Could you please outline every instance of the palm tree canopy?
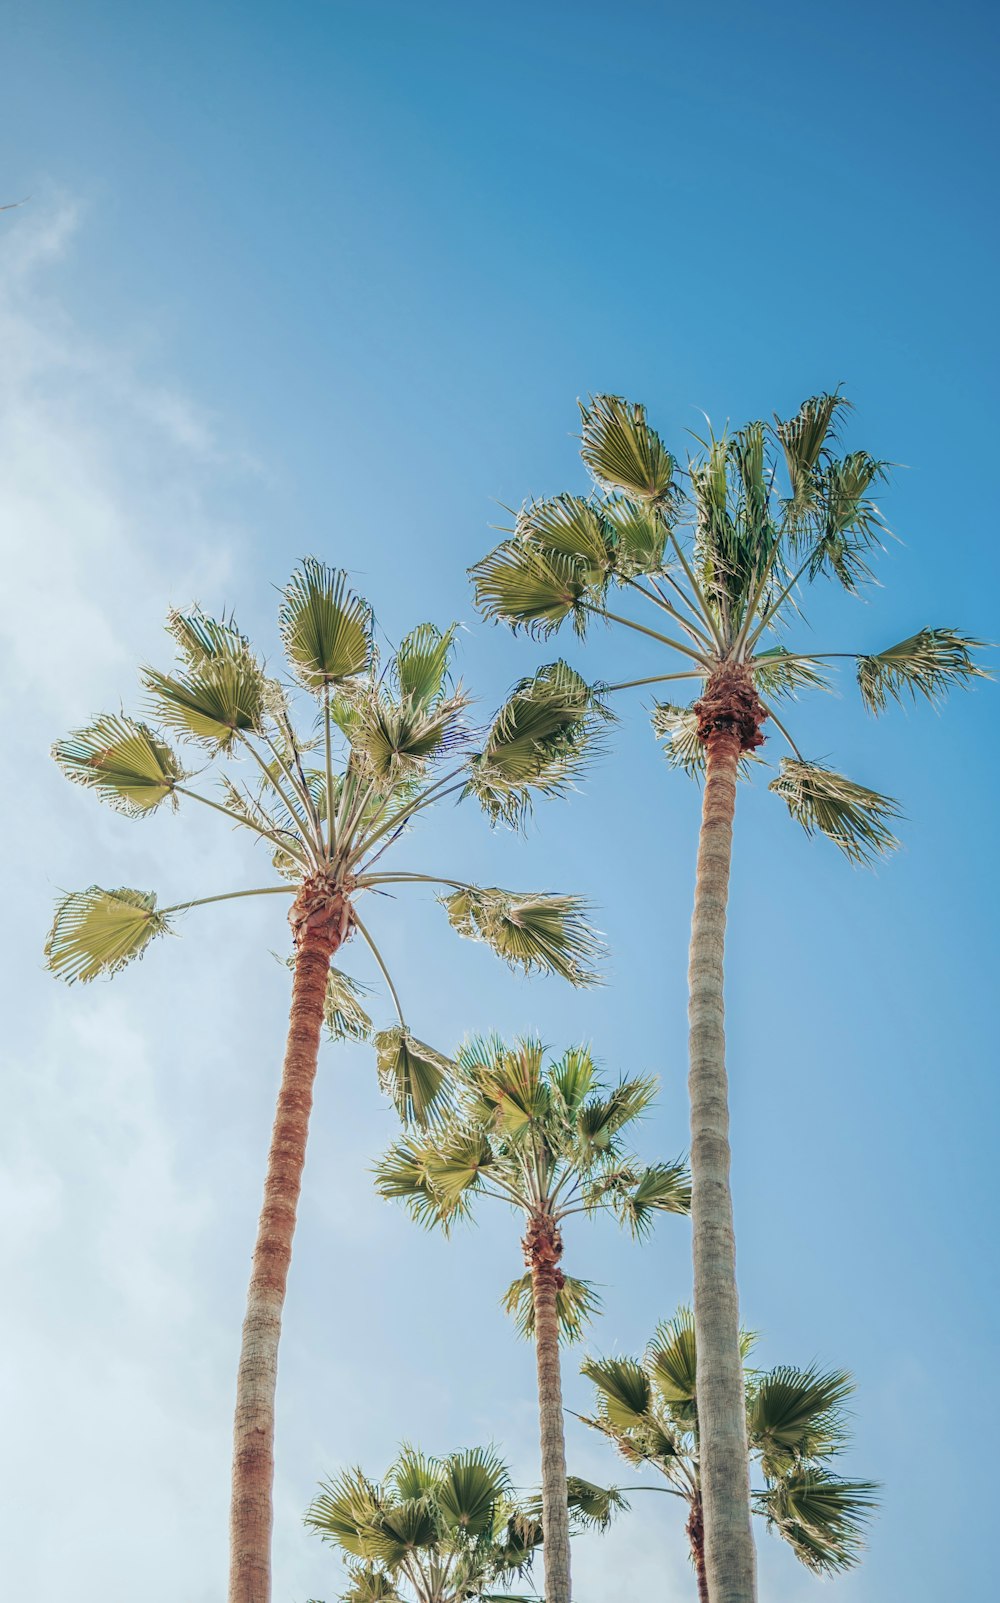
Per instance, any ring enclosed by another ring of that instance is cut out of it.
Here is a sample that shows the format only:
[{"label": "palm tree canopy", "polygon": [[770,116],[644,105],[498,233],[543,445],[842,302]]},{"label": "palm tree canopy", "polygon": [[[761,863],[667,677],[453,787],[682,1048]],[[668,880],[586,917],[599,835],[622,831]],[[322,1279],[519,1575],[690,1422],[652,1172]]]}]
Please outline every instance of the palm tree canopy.
[{"label": "palm tree canopy", "polygon": [[[324,1484],[305,1516],[305,1524],[347,1557],[348,1589],[340,1594],[343,1603],[457,1603],[463,1599],[488,1603],[519,1603],[524,1595],[499,1592],[527,1575],[542,1538],[540,1499],[536,1495],[518,1500],[506,1465],[492,1449],[476,1448],[434,1459],[405,1444],[380,1482],[373,1482],[357,1467]],[[577,1529],[605,1529],[618,1509],[628,1506],[617,1489],[601,1487],[577,1477],[568,1478],[570,1510]]]},{"label": "palm tree canopy", "polygon": [[[202,803],[249,832],[268,851],[276,883],[233,895],[295,895],[307,884],[343,896],[351,905],[348,929],[370,947],[397,1006],[398,1026],[377,1032],[363,1001],[365,989],[338,969],[330,972],[326,1017],[332,1034],[373,1041],[381,1079],[405,1117],[428,1118],[451,1066],[447,1060],[409,1034],[385,965],[357,905],[366,893],[381,900],[405,886],[434,885],[451,923],[463,936],[485,943],[517,971],[554,973],[576,985],[594,984],[600,947],[580,898],[543,892],[517,892],[393,868],[384,859],[428,807],[447,799],[476,798],[492,822],[521,823],[538,795],[556,793],[573,780],[608,715],[601,702],[564,663],[518,684],[483,731],[469,722],[470,698],[452,676],[455,631],[421,623],[382,662],[370,605],[351,590],[346,575],[311,558],[303,561],[280,596],[279,627],[288,671],[273,675],[231,618],[213,619],[198,608],[169,614],[167,627],[179,660],[169,673],[148,667],[141,674],[146,700],[142,718],[108,714],[57,743],[53,754],[66,775],[130,817],[144,817],[163,806]],[[161,908],[152,892],[92,887],[61,899],[45,952],[51,969],[66,980],[91,981],[141,956],[154,937],[174,929],[181,912],[227,894]],[[192,755],[183,763],[171,742],[178,738]],[[218,789],[207,794],[205,780],[214,765]]]},{"label": "palm tree canopy", "polygon": [[[468,1216],[478,1195],[496,1198],[529,1217],[544,1215],[557,1225],[569,1215],[609,1209],[639,1237],[648,1231],[657,1212],[687,1212],[691,1192],[683,1162],[643,1165],[627,1147],[625,1138],[653,1100],[656,1082],[642,1075],[607,1083],[586,1047],[572,1047],[558,1059],[546,1061],[545,1048],[536,1038],[519,1038],[510,1045],[493,1036],[466,1041],[455,1057],[453,1102],[435,1127],[405,1136],[391,1146],[376,1168],[376,1187],[386,1199],[402,1199],[417,1221],[450,1230],[455,1221]],[[577,1336],[597,1300],[587,1283],[567,1278],[560,1292],[559,1314],[564,1335]],[[523,1278],[510,1287],[505,1302],[526,1335],[532,1333],[530,1287]]]},{"label": "palm tree canopy", "polygon": [[[765,1484],[753,1493],[753,1509],[790,1545],[802,1563],[819,1574],[853,1566],[862,1556],[864,1527],[877,1506],[877,1484],[838,1477],[828,1466],[848,1442],[846,1403],[855,1388],[847,1372],[782,1366],[765,1373],[745,1365],[748,1444]],[[584,1422],[612,1439],[622,1456],[637,1469],[648,1464],[660,1471],[676,1494],[693,1503],[700,1497],[695,1330],[692,1311],[682,1307],[672,1319],[659,1325],[642,1358],[587,1358],[580,1368],[596,1389],[596,1412]],[[754,1336],[740,1333],[745,1364],[754,1346]]]},{"label": "palm tree canopy", "polygon": [[[601,688],[601,695],[632,686],[686,680],[706,688],[722,670],[736,671],[757,695],[756,721],[768,718],[788,749],[770,786],[808,832],[820,831],[858,863],[892,850],[897,803],[802,755],[784,723],[783,704],[807,690],[829,687],[829,667],[836,657],[854,658],[861,697],[868,711],[880,715],[890,702],[920,697],[936,701],[952,687],[985,675],[973,656],[982,643],[951,628],[929,627],[879,652],[818,652],[788,648],[783,639],[798,616],[800,588],[827,578],[854,595],[872,578],[871,562],[888,533],[875,497],[889,466],[861,450],[841,454],[838,436],[850,403],[839,392],[809,397],[791,419],[759,422],[702,441],[683,469],[647,421],[643,406],[603,394],[582,406],[581,455],[595,486],[588,497],[565,494],[523,505],[506,540],[470,570],[483,614],[544,637],[570,622],[581,637],[595,618],[622,625],[672,652],[670,671]],[[653,725],[671,763],[694,775],[705,768],[705,713],[701,705],[663,701],[653,708]],[[610,608],[614,591],[631,610],[625,615]],[[756,739],[745,744],[744,774],[750,769]]]}]

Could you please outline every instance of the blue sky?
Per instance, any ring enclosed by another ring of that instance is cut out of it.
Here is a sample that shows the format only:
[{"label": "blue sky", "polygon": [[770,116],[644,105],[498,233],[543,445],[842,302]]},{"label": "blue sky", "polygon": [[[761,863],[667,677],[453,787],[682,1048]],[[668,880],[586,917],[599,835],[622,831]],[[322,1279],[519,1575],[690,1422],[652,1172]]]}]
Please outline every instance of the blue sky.
[{"label": "blue sky", "polygon": [[[901,465],[883,504],[897,534],[865,602],[815,597],[811,637],[848,649],[883,645],[932,622],[997,639],[994,505],[995,13],[987,6],[671,6],[58,5],[41,0],[6,19],[1,199],[33,198],[0,218],[0,519],[9,597],[1,625],[3,717],[16,785],[5,789],[5,1112],[0,1136],[5,1315],[3,1551],[18,1595],[39,1600],[214,1599],[222,1595],[232,1375],[287,1002],[281,913],[208,911],[113,985],[65,992],[42,973],[39,952],[56,890],[97,881],[155,887],[170,898],[254,882],[247,843],[183,814],[132,826],[59,780],[46,749],[62,730],[134,697],[136,663],[166,656],[160,625],[168,603],[228,606],[273,653],[275,586],[306,551],[351,568],[392,640],[419,618],[461,619],[463,673],[487,707],[551,649],[516,640],[476,620],[463,572],[488,546],[506,503],[585,484],[574,441],[576,396],[608,389],[642,400],[676,451],[706,410],[716,423],[791,411],[803,396],[842,381],[857,404],[849,439]],[[797,832],[761,784],[741,794],[727,980],[742,1304],[766,1360],[847,1365],[859,1379],[852,1470],[887,1483],[865,1566],[826,1588],[846,1603],[986,1595],[992,1571],[996,1286],[986,1270],[995,1233],[995,689],[869,723],[845,682],[843,698],[804,701],[795,718],[811,753],[904,800],[903,851],[871,875]],[[496,1438],[526,1483],[536,1474],[531,1361],[496,1305],[519,1264],[516,1225],[501,1214],[448,1244],[425,1237],[371,1195],[366,1170],[394,1128],[362,1048],[324,1052],[281,1365],[275,1600],[334,1596],[337,1567],[298,1522],[320,1476],[354,1460],[377,1472],[405,1436],[435,1451]],[[468,1029],[538,1030],[556,1046],[586,1037],[610,1070],[656,1070],[664,1092],[642,1140],[650,1158],[686,1145],[684,975],[699,797],[657,754],[640,693],[581,793],[540,810],[525,842],[490,833],[472,812],[435,817],[410,854],[432,869],[445,854],[487,881],[579,890],[593,899],[612,948],[611,985],[588,995],[519,980],[452,936],[430,898],[383,913],[385,940],[420,1033],[448,1048]],[[592,1349],[632,1352],[690,1290],[686,1228],[668,1219],[642,1252],[601,1226],[573,1231],[567,1263],[605,1288]],[[579,1603],[631,1591],[691,1596],[679,1521],[641,1497],[632,1516],[577,1558]],[[777,1603],[808,1603],[821,1586],[762,1538],[764,1590]],[[600,635],[585,649],[559,644],[591,678],[644,666],[643,653]],[[627,1474],[571,1421],[570,1463],[595,1477]],[[586,1401],[567,1354],[569,1402]]]}]

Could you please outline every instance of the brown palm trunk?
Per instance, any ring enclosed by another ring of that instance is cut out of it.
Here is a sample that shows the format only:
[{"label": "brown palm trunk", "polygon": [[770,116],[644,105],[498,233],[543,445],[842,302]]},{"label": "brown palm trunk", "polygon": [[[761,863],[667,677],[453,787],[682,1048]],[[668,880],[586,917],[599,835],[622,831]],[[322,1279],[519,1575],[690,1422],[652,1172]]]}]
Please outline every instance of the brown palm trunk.
[{"label": "brown palm trunk", "polygon": [[710,1603],[705,1561],[703,1512],[700,1497],[692,1504],[686,1527],[697,1582],[699,1603]]},{"label": "brown palm trunk", "polygon": [[526,1262],[530,1270],[534,1313],[541,1456],[543,1550],[545,1581],[545,1603],[570,1603],[571,1595],[568,1494],[561,1384],[557,1296],[565,1281],[558,1264],[562,1253],[561,1236],[556,1222],[544,1214],[531,1220],[523,1242]]},{"label": "brown palm trunk", "polygon": [[350,906],[339,893],[324,884],[305,883],[290,914],[296,946],[292,1002],[281,1082],[267,1163],[263,1203],[253,1257],[237,1382],[231,1503],[229,1603],[270,1603],[274,1414],[280,1327],[305,1157],[330,958],[342,942],[349,926]]},{"label": "brown palm trunk", "polygon": [[744,671],[726,668],[713,677],[696,707],[707,763],[690,952],[689,987],[692,1208],[698,1417],[706,1573],[711,1603],[756,1603],[755,1555],[752,1535],[743,1369],[739,1343],[739,1317],[730,1172],[728,1089],[725,1055],[723,961],[736,783],[740,753],[762,743],[758,728],[765,714]]}]

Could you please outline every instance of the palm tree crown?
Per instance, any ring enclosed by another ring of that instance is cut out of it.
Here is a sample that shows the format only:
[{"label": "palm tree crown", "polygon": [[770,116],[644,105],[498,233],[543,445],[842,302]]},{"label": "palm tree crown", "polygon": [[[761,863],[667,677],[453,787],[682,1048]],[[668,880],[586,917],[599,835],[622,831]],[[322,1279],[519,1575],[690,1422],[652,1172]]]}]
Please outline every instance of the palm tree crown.
[{"label": "palm tree crown", "polygon": [[[443,1084],[448,1062],[408,1033],[393,981],[358,906],[362,896],[424,883],[441,886],[446,913],[459,934],[485,942],[515,968],[555,973],[577,985],[591,983],[598,946],[579,897],[509,891],[388,867],[383,860],[420,814],[437,801],[464,795],[478,798],[491,819],[518,822],[536,794],[558,791],[574,774],[602,713],[578,677],[562,663],[519,684],[485,731],[473,731],[466,718],[470,698],[449,679],[454,632],[421,623],[381,665],[370,606],[348,588],[345,575],[308,558],[282,593],[279,626],[291,676],[273,678],[232,620],[217,621],[196,610],[172,613],[167,624],[181,659],[176,671],[143,670],[142,681],[156,726],[121,714],[107,715],[56,744],[54,755],[65,773],[132,818],[183,801],[209,806],[265,843],[279,878],[271,885],[160,907],[151,892],[93,887],[62,898],[46,950],[51,970],[69,981],[87,981],[123,968],[189,908],[242,896],[284,894],[294,898],[292,929],[326,909],[338,924],[338,946],[356,932],[373,953],[396,1007],[397,1025],[374,1033],[359,984],[331,967],[325,1018],[333,1035],[375,1039],[380,1076],[404,1117],[423,1118]],[[319,728],[302,734],[295,718],[295,691],[308,693]],[[177,735],[201,757],[195,777],[168,743],[164,731]],[[215,798],[194,786],[213,759],[222,759]],[[234,766],[238,757],[252,765],[249,779]]]},{"label": "palm tree crown", "polygon": [[[507,1467],[492,1449],[477,1448],[436,1459],[405,1445],[379,1484],[372,1481],[357,1467],[326,1483],[306,1514],[305,1524],[347,1557],[348,1587],[339,1595],[343,1603],[527,1603],[529,1598],[496,1591],[526,1577],[543,1536],[538,1497],[517,1500]],[[621,1501],[617,1493],[573,1479],[569,1495],[577,1527],[604,1529]]]},{"label": "palm tree crown", "polygon": [[[705,442],[684,470],[649,425],[643,407],[606,394],[582,407],[582,457],[597,487],[589,498],[566,494],[522,506],[510,537],[471,569],[478,602],[485,615],[545,636],[569,620],[581,637],[596,617],[658,642],[681,659],[675,670],[605,688],[617,690],[684,680],[703,686],[701,698],[686,706],[662,701],[653,710],[653,725],[672,763],[693,775],[704,771],[706,735],[729,719],[739,726],[745,766],[762,742],[760,726],[769,719],[788,749],[770,786],[808,832],[821,831],[855,861],[877,856],[896,845],[889,821],[899,812],[895,802],[803,756],[777,709],[803,690],[828,687],[827,665],[837,657],[854,658],[862,701],[874,715],[910,695],[935,700],[950,687],[983,675],[972,654],[980,643],[950,628],[928,627],[877,653],[790,650],[781,640],[798,615],[797,591],[801,585],[829,578],[853,594],[871,577],[870,558],[887,532],[874,496],[888,466],[862,450],[836,455],[837,428],[850,404],[840,393],[812,396],[789,421],[757,422]],[[610,607],[614,591],[640,612],[623,615]]]},{"label": "palm tree crown", "polygon": [[[847,1441],[845,1403],[855,1387],[847,1372],[781,1366],[765,1373],[746,1366],[747,1435],[751,1456],[758,1466],[764,1484],[752,1494],[753,1509],[793,1550],[799,1560],[814,1573],[833,1573],[855,1565],[861,1557],[864,1526],[877,1505],[876,1483],[843,1479],[828,1467]],[[688,1530],[696,1569],[702,1581],[701,1496],[694,1318],[684,1307],[658,1327],[641,1360],[626,1357],[585,1360],[581,1371],[594,1383],[597,1394],[597,1416],[584,1421],[609,1437],[629,1463],[640,1469],[646,1463],[657,1469],[689,1507]],[[754,1336],[741,1332],[743,1359],[752,1352]]]}]

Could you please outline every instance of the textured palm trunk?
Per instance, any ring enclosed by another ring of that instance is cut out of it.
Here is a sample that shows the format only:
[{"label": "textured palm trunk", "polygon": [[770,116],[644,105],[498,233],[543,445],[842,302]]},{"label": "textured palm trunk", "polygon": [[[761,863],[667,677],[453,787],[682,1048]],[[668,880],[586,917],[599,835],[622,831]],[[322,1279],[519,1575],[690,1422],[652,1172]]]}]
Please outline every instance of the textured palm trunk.
[{"label": "textured palm trunk", "polygon": [[532,1220],[524,1239],[525,1260],[531,1272],[534,1317],[540,1432],[543,1546],[545,1582],[545,1603],[571,1603],[571,1584],[567,1476],[561,1382],[557,1296],[564,1282],[559,1266],[563,1243],[555,1221],[544,1216]]},{"label": "textured palm trunk", "polygon": [[267,1163],[263,1204],[253,1256],[237,1381],[231,1502],[229,1603],[270,1603],[272,1508],[274,1464],[274,1408],[281,1321],[305,1157],[330,959],[346,935],[350,917],[349,903],[326,887],[308,883],[298,895],[290,917],[296,944],[292,1003],[281,1082]]},{"label": "textured palm trunk", "polygon": [[765,715],[747,678],[736,670],[723,670],[708,686],[697,707],[707,763],[690,951],[689,988],[692,1209],[698,1416],[706,1573],[710,1603],[756,1603],[755,1555],[751,1527],[749,1474],[730,1174],[728,1088],[725,1055],[723,963],[736,784],[740,753],[760,744],[759,725]]},{"label": "textured palm trunk", "polygon": [[710,1603],[705,1560],[704,1541],[704,1527],[702,1506],[700,1498],[692,1504],[686,1527],[697,1582],[699,1603]]}]

